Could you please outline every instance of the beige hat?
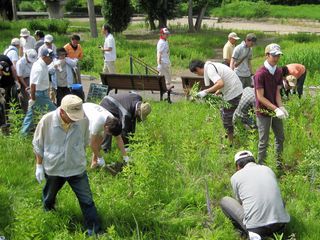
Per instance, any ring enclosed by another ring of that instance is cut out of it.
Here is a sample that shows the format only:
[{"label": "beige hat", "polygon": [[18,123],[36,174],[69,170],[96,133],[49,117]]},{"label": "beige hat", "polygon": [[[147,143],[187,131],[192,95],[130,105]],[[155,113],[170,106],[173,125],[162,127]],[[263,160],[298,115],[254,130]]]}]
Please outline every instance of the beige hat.
[{"label": "beige hat", "polygon": [[47,34],[46,36],[45,34],[44,41],[46,43],[52,43],[53,41],[53,36],[49,34]]},{"label": "beige hat", "polygon": [[296,77],[292,75],[288,75],[286,78],[287,82],[288,80],[288,85],[291,87],[295,87],[297,83],[297,78]]},{"label": "beige hat", "polygon": [[274,56],[283,54],[279,45],[274,43],[270,43],[272,44],[267,45],[265,49],[265,54],[269,53],[270,54]]},{"label": "beige hat", "polygon": [[20,37],[25,37],[30,36],[30,30],[29,32],[27,28],[22,28],[24,29],[21,29],[20,33]]},{"label": "beige hat", "polygon": [[251,42],[256,42],[257,40],[257,38],[255,34],[253,33],[248,33],[246,36],[246,40],[253,41]]},{"label": "beige hat", "polygon": [[241,159],[248,157],[253,157],[253,154],[249,151],[245,150],[243,151],[239,151],[239,152],[235,154],[234,161],[236,162]]},{"label": "beige hat", "polygon": [[239,40],[240,39],[235,32],[231,32],[230,34],[229,32],[228,38],[232,38],[236,40]]},{"label": "beige hat", "polygon": [[34,63],[36,60],[37,62],[38,55],[35,49],[29,49],[26,51],[26,55],[29,62]]},{"label": "beige hat", "polygon": [[82,105],[83,103],[82,99],[75,95],[70,94],[68,95],[67,95],[62,99],[60,108],[64,110],[70,119],[74,121],[78,121],[84,118],[85,116]]},{"label": "beige hat", "polygon": [[146,120],[147,116],[149,115],[151,111],[151,107],[149,103],[147,102],[143,103],[141,103],[138,114],[139,114],[139,117],[141,120],[142,121]]},{"label": "beige hat", "polygon": [[17,38],[13,38],[11,41],[11,45],[15,46],[20,45],[20,40]]}]

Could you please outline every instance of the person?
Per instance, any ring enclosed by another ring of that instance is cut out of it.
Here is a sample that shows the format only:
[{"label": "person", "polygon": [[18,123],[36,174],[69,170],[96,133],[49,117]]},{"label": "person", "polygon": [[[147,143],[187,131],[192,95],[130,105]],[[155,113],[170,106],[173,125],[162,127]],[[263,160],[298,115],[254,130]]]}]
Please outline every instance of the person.
[{"label": "person", "polygon": [[230,32],[228,36],[228,40],[226,44],[224,45],[223,50],[223,61],[225,65],[230,66],[230,64],[232,57],[233,51],[236,45],[237,40],[239,40],[240,39],[235,32]]},{"label": "person", "polygon": [[45,211],[50,211],[55,209],[56,195],[67,181],[77,198],[84,217],[88,235],[92,235],[100,231],[100,224],[96,208],[93,199],[86,170],[86,147],[89,141],[88,120],[84,115],[82,99],[74,95],[67,95],[62,100],[61,106],[54,111],[48,113],[42,117],[37,126],[32,142],[34,151],[36,158],[36,170],[35,175],[38,182],[41,183],[45,178],[45,183],[42,194],[43,204]]},{"label": "person", "polygon": [[[128,151],[129,137],[135,133],[136,125],[136,121],[144,121],[147,117],[151,111],[151,107],[149,103],[142,101],[142,97],[135,93],[120,93],[112,96],[108,96],[104,97],[100,104],[103,108],[110,112],[112,115],[120,120],[122,124],[122,131],[121,136],[126,148],[124,150]],[[107,153],[111,148],[111,143],[112,137],[107,134],[102,145],[102,149]]]},{"label": "person", "polygon": [[26,28],[24,28],[20,30],[20,47],[19,56],[21,56],[21,58],[26,51],[26,50],[30,49],[34,49],[35,47],[36,41],[34,37],[32,36],[30,36],[30,31]]},{"label": "person", "polygon": [[243,91],[239,104],[236,109],[233,115],[233,123],[235,123],[239,118],[244,125],[246,129],[251,129],[256,127],[255,125],[255,121],[249,112],[253,111],[252,112],[254,111],[255,101],[255,95],[254,88],[250,87],[246,87]]},{"label": "person", "polygon": [[18,38],[13,38],[11,41],[11,45],[4,51],[4,55],[8,56],[13,64],[13,65],[16,69],[16,64],[19,59],[19,55],[20,41]]},{"label": "person", "polygon": [[255,44],[257,40],[256,34],[252,33],[248,33],[244,41],[242,41],[242,43],[235,47],[233,52],[232,57],[230,64],[231,69],[233,69],[236,73],[240,79],[242,83],[244,88],[252,86],[252,81],[251,77],[253,73],[251,62],[252,58],[252,48]]},{"label": "person", "polygon": [[266,157],[267,149],[269,138],[270,127],[272,127],[275,137],[275,142],[277,157],[277,164],[280,169],[281,165],[281,155],[283,150],[284,134],[282,119],[289,117],[287,110],[284,107],[282,103],[280,92],[282,85],[282,71],[280,67],[276,67],[282,53],[281,49],[278,44],[273,43],[265,46],[265,53],[266,59],[263,66],[259,69],[257,71],[254,77],[254,84],[256,99],[256,110],[257,125],[259,134],[258,155],[258,160],[260,164],[263,164]]},{"label": "person", "polygon": [[16,65],[17,76],[20,84],[21,86],[20,90],[21,90],[20,94],[18,95],[20,104],[23,111],[25,113],[27,112],[28,106],[29,97],[30,97],[28,92],[30,83],[29,79],[30,79],[31,68],[32,68],[34,62],[37,61],[37,53],[35,49],[28,49],[22,58],[19,59]]},{"label": "person", "polygon": [[[301,64],[295,63],[291,63],[293,64],[288,64],[282,67],[282,74],[285,80],[285,92],[288,97],[288,95],[290,91],[290,89],[297,90],[298,94],[298,96],[300,99],[303,93],[303,88],[307,72],[305,66]],[[289,76],[293,76],[293,79],[292,77],[286,78]],[[292,79],[289,82],[288,79]]]},{"label": "person", "polygon": [[56,96],[57,106],[60,106],[62,98],[67,95],[72,93],[71,92],[71,87],[74,81],[74,67],[76,67],[78,60],[76,59],[72,59],[68,57],[66,57],[67,55],[65,48],[59,48],[57,49],[57,53],[58,59],[53,60],[54,71],[52,77],[52,85],[53,87],[56,91]]},{"label": "person", "polygon": [[157,44],[157,69],[159,73],[159,75],[164,75],[167,87],[168,88],[172,87],[171,86],[171,72],[170,53],[168,41],[168,38],[170,33],[168,29],[169,28],[161,28],[160,31],[160,36],[159,40]]},{"label": "person", "polygon": [[220,206],[227,217],[231,219],[234,225],[243,232],[249,235],[249,240],[259,240],[266,237],[273,237],[273,233],[283,233],[286,224],[290,221],[290,217],[285,208],[275,174],[269,167],[256,164],[252,152],[244,150],[236,153],[234,158],[237,171],[231,178],[231,184],[236,199],[229,197],[223,197],[220,202]]},{"label": "person", "polygon": [[83,57],[83,51],[81,45],[79,44],[80,40],[80,36],[75,34],[71,37],[71,41],[67,44],[64,47],[67,53],[68,58],[77,60],[77,64],[75,68],[74,67],[76,74],[76,78],[74,78],[74,83],[81,83],[81,78],[79,62]]},{"label": "person", "polygon": [[204,77],[205,86],[209,86],[211,80],[215,84],[211,87],[199,92],[197,96],[201,98],[205,97],[209,93],[214,93],[221,92],[223,95],[223,99],[230,105],[221,109],[221,114],[223,122],[224,128],[226,129],[228,138],[231,146],[233,142],[233,137],[234,129],[232,120],[233,114],[239,103],[243,90],[241,82],[239,78],[231,68],[221,63],[219,63],[208,61],[205,63],[199,60],[194,60],[190,62],[189,68],[191,72]]},{"label": "person", "polygon": [[54,55],[52,49],[43,48],[40,53],[40,57],[33,65],[30,74],[30,98],[28,102],[28,109],[22,125],[21,134],[25,136],[29,133],[33,125],[33,116],[35,112],[54,111],[56,107],[50,100],[48,93],[49,83],[49,79],[48,66],[53,60]]},{"label": "person", "polygon": [[104,24],[102,28],[102,32],[105,37],[104,45],[102,46],[101,47],[101,51],[103,52],[104,56],[104,62],[103,73],[115,73],[116,71],[115,65],[116,57],[116,47],[115,40],[112,34],[110,25]]},{"label": "person", "polygon": [[97,104],[91,103],[84,103],[83,107],[85,114],[89,120],[89,124],[90,136],[91,142],[90,143],[93,154],[92,155],[91,168],[101,167],[105,167],[105,161],[100,152],[102,142],[106,135],[111,135],[115,137],[119,148],[122,154],[124,161],[128,163],[129,159],[125,150],[124,144],[121,136],[122,128],[122,124],[120,120],[112,115],[111,113],[101,106]]},{"label": "person", "polygon": [[47,48],[52,50],[55,57],[56,55],[56,47],[54,43],[53,44],[54,39],[52,35],[48,34],[46,35],[45,35],[44,39],[44,43],[40,48],[39,46],[38,53],[38,57],[41,57],[41,53],[42,49]]},{"label": "person", "polygon": [[44,35],[43,31],[39,30],[36,30],[35,33],[35,37],[36,41],[35,45],[35,49],[37,52],[37,54],[39,49],[44,43],[44,39],[45,35]]}]

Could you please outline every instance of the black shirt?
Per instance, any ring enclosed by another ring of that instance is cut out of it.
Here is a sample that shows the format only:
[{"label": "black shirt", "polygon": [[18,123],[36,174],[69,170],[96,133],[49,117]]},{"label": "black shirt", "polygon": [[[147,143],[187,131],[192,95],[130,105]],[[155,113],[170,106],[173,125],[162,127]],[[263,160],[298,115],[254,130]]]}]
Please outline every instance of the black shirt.
[{"label": "black shirt", "polygon": [[13,86],[15,83],[12,72],[11,68],[13,64],[11,61],[6,55],[0,54],[0,62],[3,61],[7,63],[10,67],[10,75],[8,76],[1,76],[0,83],[0,87],[4,87],[2,88]]}]

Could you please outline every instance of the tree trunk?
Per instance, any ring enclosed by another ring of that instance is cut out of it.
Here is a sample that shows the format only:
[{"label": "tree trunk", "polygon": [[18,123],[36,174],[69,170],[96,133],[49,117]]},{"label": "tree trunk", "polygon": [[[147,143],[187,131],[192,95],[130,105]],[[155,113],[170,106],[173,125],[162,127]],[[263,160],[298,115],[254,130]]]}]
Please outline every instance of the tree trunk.
[{"label": "tree trunk", "polygon": [[49,14],[49,18],[52,19],[59,19],[64,17],[64,6],[66,3],[67,2],[63,0],[59,1],[58,0],[52,1],[47,0],[45,1],[47,8],[47,10]]},{"label": "tree trunk", "polygon": [[17,20],[17,6],[16,8],[17,4],[16,0],[12,0],[12,5],[13,19],[11,20]]},{"label": "tree trunk", "polygon": [[154,20],[155,20],[153,16],[151,15],[153,14],[148,14],[148,20],[150,25],[150,29],[152,30],[156,30],[156,26]]},{"label": "tree trunk", "polygon": [[197,19],[195,25],[195,30],[198,31],[201,29],[202,20],[203,18],[208,5],[208,1],[201,9],[201,10],[198,16],[197,15]]},{"label": "tree trunk", "polygon": [[165,16],[161,16],[159,19],[159,28],[167,27],[167,17]]},{"label": "tree trunk", "polygon": [[91,37],[96,38],[98,37],[97,29],[96,18],[94,8],[94,0],[87,0],[88,7],[88,11],[90,24]]},{"label": "tree trunk", "polygon": [[189,0],[188,7],[188,18],[189,32],[193,32],[195,31],[193,23],[193,0]]}]

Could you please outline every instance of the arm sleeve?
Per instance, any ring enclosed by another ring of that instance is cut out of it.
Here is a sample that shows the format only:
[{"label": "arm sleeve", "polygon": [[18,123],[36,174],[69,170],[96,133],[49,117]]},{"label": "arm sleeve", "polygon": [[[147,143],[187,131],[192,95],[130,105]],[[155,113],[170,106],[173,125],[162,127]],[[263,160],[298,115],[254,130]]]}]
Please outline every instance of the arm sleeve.
[{"label": "arm sleeve", "polygon": [[44,152],[44,137],[43,130],[45,127],[45,125],[43,119],[41,119],[39,123],[37,125],[34,135],[32,143],[33,144],[34,152],[43,158]]},{"label": "arm sleeve", "polygon": [[237,48],[236,46],[232,54],[232,58],[237,59],[239,58],[239,54],[240,54],[238,46]]}]

